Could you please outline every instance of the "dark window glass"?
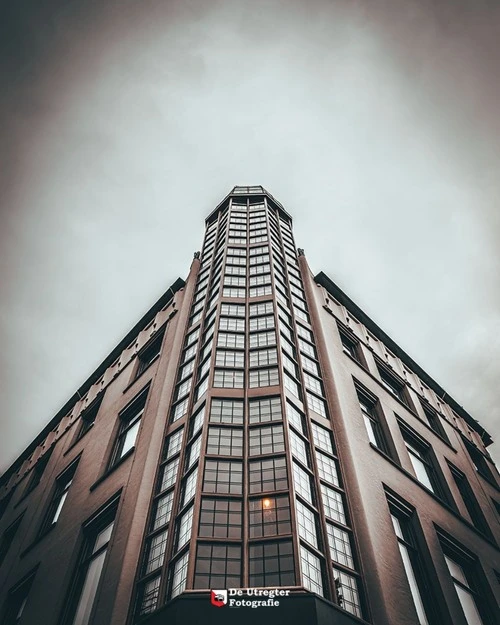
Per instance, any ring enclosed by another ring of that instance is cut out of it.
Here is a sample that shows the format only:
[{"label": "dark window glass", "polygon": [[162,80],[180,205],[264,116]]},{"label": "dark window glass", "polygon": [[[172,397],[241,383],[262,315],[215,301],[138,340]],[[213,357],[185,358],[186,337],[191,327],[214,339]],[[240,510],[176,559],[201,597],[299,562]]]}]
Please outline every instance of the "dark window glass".
[{"label": "dark window glass", "polygon": [[22,521],[23,513],[15,519],[15,521],[9,525],[3,533],[0,542],[0,567],[3,562],[13,541],[16,534]]},{"label": "dark window glass", "polygon": [[203,498],[201,504],[199,533],[199,537],[227,538],[241,538],[242,526],[242,503],[238,500],[231,500]]},{"label": "dark window glass", "polygon": [[404,382],[384,369],[382,367],[378,366],[380,378],[383,386],[395,397],[405,404],[405,405],[409,406],[408,398],[405,390],[405,386]]},{"label": "dark window glass", "polygon": [[437,434],[442,438],[448,442],[449,440],[447,436],[438,414],[434,410],[427,406],[423,405],[423,409],[430,427]]},{"label": "dark window glass", "polygon": [[165,328],[162,328],[157,334],[152,341],[151,341],[143,348],[141,350],[138,355],[138,363],[136,373],[136,377],[139,377],[153,362],[159,355],[161,351],[162,343],[165,332]]},{"label": "dark window glass", "polygon": [[56,480],[55,486],[51,501],[48,508],[46,516],[39,532],[42,534],[53,526],[57,522],[59,518],[66,500],[78,465],[79,459],[71,464]]},{"label": "dark window glass", "polygon": [[207,453],[210,454],[232,456],[242,456],[243,448],[243,431],[239,429],[218,427],[210,426],[208,434]]},{"label": "dark window glass", "polygon": [[372,399],[365,395],[358,392],[358,398],[360,407],[368,437],[370,442],[378,448],[387,453],[387,446],[379,420],[376,404]]},{"label": "dark window glass", "polygon": [[474,466],[477,472],[483,477],[494,484],[496,484],[496,481],[486,459],[481,452],[471,443],[465,439],[463,439],[468,452]]},{"label": "dark window glass", "polygon": [[468,513],[473,524],[477,529],[490,538],[492,538],[491,532],[480,507],[475,497],[471,487],[464,473],[450,463],[448,462],[452,476],[456,484]]},{"label": "dark window glass", "polygon": [[438,496],[442,497],[444,496],[442,488],[438,478],[430,445],[409,429],[407,425],[399,422],[401,431],[415,475],[418,481]]},{"label": "dark window glass", "polygon": [[43,456],[39,458],[35,466],[33,467],[32,472],[27,483],[26,488],[24,495],[26,495],[35,489],[39,484],[47,466],[52,452],[52,449],[46,452]]},{"label": "dark window glass", "polygon": [[249,401],[249,420],[251,424],[282,420],[282,416],[281,401],[279,397],[270,397],[268,398],[258,399]]},{"label": "dark window glass", "polygon": [[288,490],[288,485],[286,464],[286,460],[283,456],[279,458],[271,458],[263,460],[251,461],[249,464],[249,489],[251,494],[262,492],[266,492],[284,490]]},{"label": "dark window glass", "polygon": [[81,422],[78,430],[77,439],[82,438],[92,427],[97,417],[102,402],[103,396],[102,392],[101,395],[86,409],[85,409],[81,415]]},{"label": "dark window glass", "polygon": [[280,452],[284,451],[284,437],[282,425],[273,425],[275,426],[270,426],[255,428],[251,429],[249,435],[249,456],[259,455]]},{"label": "dark window glass", "polygon": [[294,586],[296,582],[294,568],[293,550],[291,541],[282,541],[280,542],[267,542],[264,544],[250,545],[249,550],[249,582],[252,587],[279,587]]},{"label": "dark window glass", "polygon": [[21,621],[28,599],[30,590],[36,573],[33,571],[9,591],[7,598],[3,625],[18,625]]},{"label": "dark window glass", "polygon": [[197,551],[195,569],[194,587],[200,589],[206,589],[236,587],[240,587],[241,583],[241,548],[239,545],[225,544],[199,544]]},{"label": "dark window glass", "polygon": [[207,459],[205,465],[205,471],[203,485],[203,490],[208,493],[229,494],[242,494],[243,468],[241,462],[212,460]]},{"label": "dark window glass", "polygon": [[110,466],[113,466],[135,446],[138,433],[147,398],[149,387],[140,393],[132,402],[131,404],[120,413],[119,418],[120,423],[117,437],[111,458]]},{"label": "dark window glass", "polygon": [[99,589],[99,584],[104,567],[108,547],[112,533],[118,500],[114,500],[107,508],[83,527],[84,539],[68,600],[63,621],[65,625],[87,625],[91,622],[93,609]]}]

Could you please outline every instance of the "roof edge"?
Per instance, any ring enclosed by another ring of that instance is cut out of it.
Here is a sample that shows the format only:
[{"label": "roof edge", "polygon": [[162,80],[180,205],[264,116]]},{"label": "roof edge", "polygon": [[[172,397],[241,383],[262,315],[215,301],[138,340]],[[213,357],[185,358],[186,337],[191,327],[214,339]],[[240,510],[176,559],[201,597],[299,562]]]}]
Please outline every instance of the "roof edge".
[{"label": "roof edge", "polygon": [[149,322],[153,320],[157,312],[173,299],[175,293],[185,286],[185,281],[178,277],[173,284],[166,291],[133,327],[70,398],[59,410],[56,414],[50,421],[6,470],[0,477],[0,484],[4,485],[15,471],[30,454],[45,438],[55,427],[60,420],[66,415],[74,404],[85,395],[90,388],[100,377],[137,335]]},{"label": "roof edge", "polygon": [[358,307],[356,303],[347,296],[324,272],[320,272],[314,278],[315,282],[322,286],[350,312],[357,320],[361,322],[397,356],[432,389],[441,399],[449,404],[453,410],[467,422],[467,424],[479,434],[485,446],[492,444],[493,440],[488,432],[452,397],[432,378],[400,347],[365,313]]}]

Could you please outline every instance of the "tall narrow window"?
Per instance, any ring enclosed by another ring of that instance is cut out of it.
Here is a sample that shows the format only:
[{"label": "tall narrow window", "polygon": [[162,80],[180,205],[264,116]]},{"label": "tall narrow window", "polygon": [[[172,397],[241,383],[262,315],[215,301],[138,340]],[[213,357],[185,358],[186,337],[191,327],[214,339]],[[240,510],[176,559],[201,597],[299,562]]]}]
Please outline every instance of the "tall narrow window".
[{"label": "tall narrow window", "polygon": [[39,459],[34,467],[27,483],[26,488],[24,492],[24,496],[34,490],[39,484],[47,466],[53,449],[50,449]]},{"label": "tall narrow window", "polygon": [[145,345],[138,354],[138,362],[135,377],[139,377],[158,357],[160,354],[163,340],[165,332],[165,328],[163,328],[157,332],[154,338]]},{"label": "tall narrow window", "polygon": [[3,625],[17,625],[20,623],[28,601],[29,594],[35,575],[36,571],[32,571],[9,591],[7,598],[4,620],[2,621]]},{"label": "tall narrow window", "polygon": [[40,529],[40,534],[44,533],[57,523],[63,509],[66,500],[78,465],[79,457],[57,478],[52,498],[44,521]]},{"label": "tall narrow window", "polygon": [[105,393],[101,393],[98,398],[93,401],[90,406],[85,409],[82,413],[80,419],[80,424],[77,433],[77,440],[83,437],[93,426],[100,408],[104,394]]},{"label": "tall narrow window", "polygon": [[459,491],[470,518],[473,524],[477,529],[490,538],[492,537],[491,532],[480,507],[475,497],[471,487],[464,473],[450,463],[449,462],[450,471]]},{"label": "tall narrow window", "polygon": [[107,505],[104,510],[83,526],[84,539],[68,600],[63,621],[65,625],[87,625],[91,622],[92,614],[98,594],[100,582],[110,540],[112,534],[118,501],[116,498]]},{"label": "tall narrow window", "polygon": [[117,438],[111,458],[110,466],[114,466],[123,457],[134,448],[139,430],[141,421],[147,398],[149,387],[141,392],[132,402],[129,406],[122,411],[119,416],[120,423]]},{"label": "tall narrow window", "polygon": [[23,513],[15,519],[15,521],[9,525],[3,533],[0,542],[0,567],[3,562],[5,558],[17,532],[22,521]]},{"label": "tall narrow window", "polygon": [[438,480],[430,445],[411,430],[404,423],[400,422],[400,428],[416,478],[423,485],[438,496],[443,496],[442,488]]},{"label": "tall narrow window", "polygon": [[387,445],[382,430],[376,405],[376,401],[367,395],[358,391],[358,399],[365,426],[370,443],[371,443],[379,449],[387,453]]},{"label": "tall narrow window", "polygon": [[467,625],[487,625],[498,622],[498,608],[476,556],[451,539],[451,537],[438,529],[438,534],[447,567],[457,595]]}]

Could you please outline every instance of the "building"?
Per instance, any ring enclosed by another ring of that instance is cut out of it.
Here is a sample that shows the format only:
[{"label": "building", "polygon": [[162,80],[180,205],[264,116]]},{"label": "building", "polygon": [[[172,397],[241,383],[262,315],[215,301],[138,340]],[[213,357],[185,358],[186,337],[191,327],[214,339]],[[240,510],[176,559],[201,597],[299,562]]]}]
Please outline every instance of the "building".
[{"label": "building", "polygon": [[[324,625],[492,625],[498,621],[500,481],[486,448],[492,441],[487,432],[324,274],[312,275],[302,251],[295,248],[290,215],[260,186],[235,188],[208,216],[202,254],[196,254],[186,281],[177,280],[96,370],[1,478],[0,562],[2,623],[6,625],[145,625],[206,623],[301,623]],[[210,590],[264,588],[271,593],[232,593],[221,610],[210,603]],[[265,602],[257,608],[234,603]]]}]

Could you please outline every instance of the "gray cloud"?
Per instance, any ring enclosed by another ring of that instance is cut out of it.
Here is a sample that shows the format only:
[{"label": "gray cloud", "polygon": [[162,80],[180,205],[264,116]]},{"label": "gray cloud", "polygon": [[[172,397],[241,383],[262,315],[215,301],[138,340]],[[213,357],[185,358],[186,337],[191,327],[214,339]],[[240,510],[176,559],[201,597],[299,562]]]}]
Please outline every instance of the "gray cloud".
[{"label": "gray cloud", "polygon": [[313,272],[323,270],[496,437],[498,433],[500,326],[499,276],[499,125],[500,9],[494,2],[458,1],[258,2],[79,2],[39,5],[23,0],[4,10],[1,127],[3,143],[1,166],[0,262],[2,268],[0,322],[2,336],[0,464],[8,465],[175,277],[187,274],[192,252],[200,247],[204,218],[234,184],[264,184],[294,216],[296,243],[304,247]]}]

